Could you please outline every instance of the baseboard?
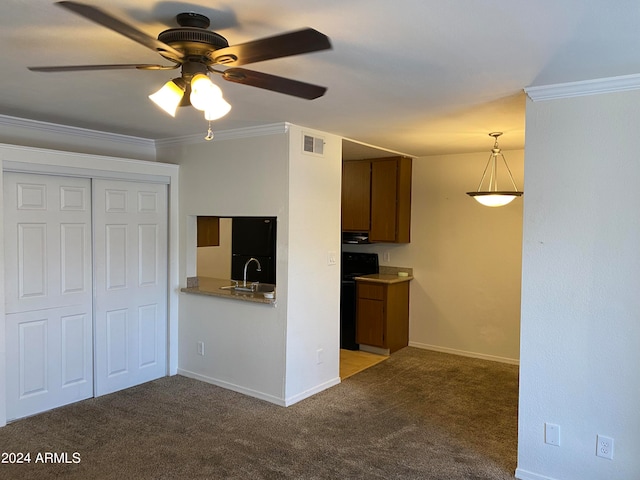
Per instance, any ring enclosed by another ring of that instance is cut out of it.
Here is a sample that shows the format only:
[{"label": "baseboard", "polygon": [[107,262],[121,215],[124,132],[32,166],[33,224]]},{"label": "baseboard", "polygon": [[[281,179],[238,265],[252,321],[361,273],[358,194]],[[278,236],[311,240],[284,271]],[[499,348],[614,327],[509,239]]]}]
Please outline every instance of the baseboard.
[{"label": "baseboard", "polygon": [[409,342],[409,346],[429,350],[445,353],[469,357],[510,364],[519,365],[519,359],[514,359],[478,353],[459,350],[416,342]]},{"label": "baseboard", "polygon": [[287,406],[287,403],[285,399],[261,392],[250,389],[217,379],[179,368],[177,374],[211,384],[256,398],[281,406]]},{"label": "baseboard", "polygon": [[314,395],[320,392],[336,385],[340,383],[341,381],[339,377],[330,380],[298,394],[292,396],[285,399],[285,406],[290,406],[296,403]]},{"label": "baseboard", "polygon": [[359,350],[362,351],[379,355],[383,355],[388,356],[390,355],[390,349],[387,349],[368,345],[362,344],[359,345]]},{"label": "baseboard", "polygon": [[557,480],[553,478],[541,475],[521,469],[517,468],[515,472],[515,478],[519,480]]}]

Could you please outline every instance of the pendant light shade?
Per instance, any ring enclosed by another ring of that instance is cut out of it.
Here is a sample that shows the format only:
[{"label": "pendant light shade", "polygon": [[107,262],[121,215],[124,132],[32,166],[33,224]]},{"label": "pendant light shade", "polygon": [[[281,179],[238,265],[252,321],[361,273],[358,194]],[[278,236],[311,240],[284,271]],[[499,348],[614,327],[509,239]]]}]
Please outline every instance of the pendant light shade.
[{"label": "pendant light shade", "polygon": [[483,205],[491,207],[497,207],[506,205],[516,198],[516,196],[522,195],[522,192],[499,192],[468,192],[468,195],[472,196],[475,200]]},{"label": "pendant light shade", "polygon": [[[495,132],[488,134],[495,139],[493,147],[476,192],[467,192],[467,194],[483,205],[491,207],[497,207],[506,205],[512,201],[517,197],[523,195],[523,192],[518,190],[506,160],[498,145],[498,138],[503,132]],[[513,190],[498,190],[498,157],[501,157],[508,174]],[[484,185],[487,178],[486,188],[483,191],[483,183]]]}]

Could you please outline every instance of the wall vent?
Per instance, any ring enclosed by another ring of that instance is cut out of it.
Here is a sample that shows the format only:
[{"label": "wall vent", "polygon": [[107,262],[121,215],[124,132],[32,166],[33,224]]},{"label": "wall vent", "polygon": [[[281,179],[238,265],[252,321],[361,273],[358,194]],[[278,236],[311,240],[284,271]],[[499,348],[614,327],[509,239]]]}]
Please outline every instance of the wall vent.
[{"label": "wall vent", "polygon": [[324,139],[321,137],[315,137],[309,134],[303,133],[302,138],[302,145],[304,153],[314,154],[319,156],[323,156],[324,144]]}]

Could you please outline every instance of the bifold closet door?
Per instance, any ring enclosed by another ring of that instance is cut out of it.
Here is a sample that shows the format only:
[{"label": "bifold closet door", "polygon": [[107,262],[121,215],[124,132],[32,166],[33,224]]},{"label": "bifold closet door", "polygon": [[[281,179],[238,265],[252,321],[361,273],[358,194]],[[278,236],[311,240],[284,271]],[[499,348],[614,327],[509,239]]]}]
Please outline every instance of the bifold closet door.
[{"label": "bifold closet door", "polygon": [[11,420],[44,411],[93,396],[91,213],[91,185],[88,179],[5,172],[3,183],[4,190],[5,290],[6,320],[7,419]]},{"label": "bifold closet door", "polygon": [[93,180],[95,306],[95,395],[99,396],[161,377],[166,375],[167,335],[167,186],[163,185],[104,180]]}]

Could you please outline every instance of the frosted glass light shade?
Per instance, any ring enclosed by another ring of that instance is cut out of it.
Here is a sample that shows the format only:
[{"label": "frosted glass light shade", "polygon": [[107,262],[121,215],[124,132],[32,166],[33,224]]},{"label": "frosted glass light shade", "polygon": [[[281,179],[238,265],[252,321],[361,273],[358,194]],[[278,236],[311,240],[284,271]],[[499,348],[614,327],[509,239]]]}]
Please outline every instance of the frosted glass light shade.
[{"label": "frosted glass light shade", "polygon": [[175,118],[176,111],[184,95],[184,90],[177,85],[172,79],[164,85],[160,90],[149,96],[152,101],[166,112]]},{"label": "frosted glass light shade", "polygon": [[206,120],[210,121],[218,119],[226,115],[231,109],[231,105],[227,102],[221,97],[211,105],[206,108],[204,112],[204,116]]},{"label": "frosted glass light shade", "polygon": [[190,101],[193,107],[204,112],[209,107],[215,105],[222,97],[222,90],[216,85],[204,74],[196,74],[191,81],[191,88]]},{"label": "frosted glass light shade", "polygon": [[491,193],[485,192],[471,192],[467,193],[474,198],[478,202],[485,206],[492,207],[498,207],[503,206],[508,204],[516,198],[516,196],[520,196],[523,194],[520,192]]}]

